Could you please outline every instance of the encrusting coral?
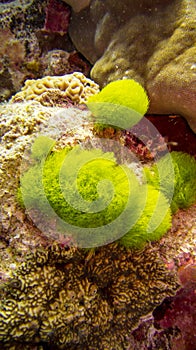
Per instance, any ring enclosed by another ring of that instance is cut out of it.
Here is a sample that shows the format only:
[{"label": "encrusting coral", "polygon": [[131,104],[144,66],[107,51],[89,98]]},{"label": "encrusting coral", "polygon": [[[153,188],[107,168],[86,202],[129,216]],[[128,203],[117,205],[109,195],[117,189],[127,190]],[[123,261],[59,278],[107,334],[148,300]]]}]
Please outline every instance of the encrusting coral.
[{"label": "encrusting coral", "polygon": [[52,100],[55,106],[55,100],[58,104],[58,100],[63,101],[67,100],[74,104],[80,104],[85,103],[88,97],[95,93],[99,92],[99,86],[90,79],[86,78],[81,72],[74,72],[74,73],[61,76],[47,76],[41,79],[33,80],[26,80],[24,87],[17,94],[12,97],[12,102],[18,102],[26,100],[35,100],[45,105],[50,105]]},{"label": "encrusting coral", "polygon": [[61,248],[56,244],[46,249],[39,249],[29,255],[26,260],[13,275],[8,283],[1,287],[2,300],[0,306],[0,345],[9,350],[11,345],[15,349],[19,348],[20,344],[35,345],[41,342],[52,345],[57,349],[95,349],[106,350],[127,349],[129,334],[141,316],[147,314],[167,296],[173,295],[178,287],[178,283],[174,273],[166,268],[157,250],[148,247],[143,251],[133,252],[117,245],[113,244],[99,248],[94,251],[88,251],[65,247]]}]

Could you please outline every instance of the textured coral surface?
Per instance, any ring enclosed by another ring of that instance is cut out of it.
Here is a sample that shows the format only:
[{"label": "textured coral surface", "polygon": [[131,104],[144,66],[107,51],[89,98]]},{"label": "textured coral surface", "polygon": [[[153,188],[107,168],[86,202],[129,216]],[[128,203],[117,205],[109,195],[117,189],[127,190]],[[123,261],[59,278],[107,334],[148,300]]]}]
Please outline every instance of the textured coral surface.
[{"label": "textured coral surface", "polygon": [[2,289],[2,293],[0,325],[0,337],[1,345],[8,349],[11,344],[24,343],[36,344],[41,341],[55,345],[60,349],[126,349],[128,345],[128,339],[130,331],[136,324],[140,316],[149,313],[166,296],[173,295],[178,285],[173,271],[169,271],[160,258],[158,250],[149,248],[139,252],[130,252],[114,244],[88,252],[54,246],[44,250],[38,250],[29,256],[10,280]]}]

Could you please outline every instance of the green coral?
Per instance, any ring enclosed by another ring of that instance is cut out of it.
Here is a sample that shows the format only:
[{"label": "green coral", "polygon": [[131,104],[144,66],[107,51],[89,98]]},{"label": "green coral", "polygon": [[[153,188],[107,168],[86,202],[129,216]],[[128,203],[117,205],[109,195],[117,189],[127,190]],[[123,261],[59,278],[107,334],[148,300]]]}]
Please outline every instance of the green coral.
[{"label": "green coral", "polygon": [[[150,186],[141,186],[133,172],[127,166],[117,164],[113,153],[105,153],[98,149],[84,150],[78,146],[71,149],[67,147],[59,151],[49,152],[48,156],[40,160],[26,171],[21,178],[21,184],[18,195],[19,202],[28,209],[36,209],[51,217],[57,218],[60,231],[71,232],[71,236],[83,247],[101,245],[118,239],[126,234],[121,243],[130,247],[142,247],[145,242],[159,239],[169,228],[171,224],[171,215],[167,201],[161,193]],[[50,150],[51,139],[44,143]],[[35,151],[37,147],[33,146],[33,158],[36,159]]]},{"label": "green coral", "polygon": [[118,80],[110,83],[105,87],[98,93],[88,98],[87,103],[86,103],[91,112],[92,112],[96,122],[100,124],[106,124],[110,125],[124,129],[127,129],[139,122],[139,121],[147,111],[149,104],[148,96],[142,86],[137,82],[132,79],[126,79],[122,80]]},{"label": "green coral", "polygon": [[144,172],[148,183],[152,185],[157,189],[163,192],[167,198],[171,199],[171,208],[173,213],[179,208],[187,208],[196,202],[196,161],[193,156],[182,152],[177,152],[173,151],[163,157],[156,163],[152,167],[148,168],[144,168]]}]

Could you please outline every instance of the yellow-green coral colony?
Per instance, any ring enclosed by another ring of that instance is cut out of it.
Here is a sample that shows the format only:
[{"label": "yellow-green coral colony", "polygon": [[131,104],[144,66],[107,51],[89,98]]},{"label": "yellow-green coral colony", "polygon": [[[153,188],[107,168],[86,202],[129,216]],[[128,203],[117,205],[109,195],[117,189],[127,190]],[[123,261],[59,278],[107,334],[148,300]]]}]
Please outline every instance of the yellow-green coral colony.
[{"label": "yellow-green coral colony", "polygon": [[[49,152],[48,156],[40,159],[40,154],[45,155],[47,147],[51,147],[52,140],[42,137],[37,139],[32,148],[34,159],[39,159],[21,178],[21,184],[18,197],[21,204],[23,203],[28,209],[35,208],[51,216],[51,207],[55,214],[68,226],[64,225],[65,229],[70,230],[80,246],[90,247],[93,239],[93,246],[98,246],[119,239],[121,244],[130,247],[142,248],[146,241],[158,240],[171,226],[171,215],[168,203],[163,194],[152,186],[140,185],[134,173],[126,166],[117,164],[112,152],[105,153],[98,149],[84,150],[79,147],[65,148],[59,151]],[[85,231],[85,243],[81,228],[95,228],[99,231]],[[43,141],[43,152],[36,145]],[[38,148],[38,155],[34,154]]]},{"label": "yellow-green coral colony", "polygon": [[118,80],[110,83],[100,91],[100,92],[89,97],[86,104],[92,113],[94,117],[95,122],[100,124],[111,125],[118,128],[127,129],[138,123],[143,116],[147,112],[149,104],[148,96],[143,88],[139,83],[132,79],[126,79],[122,80]]}]

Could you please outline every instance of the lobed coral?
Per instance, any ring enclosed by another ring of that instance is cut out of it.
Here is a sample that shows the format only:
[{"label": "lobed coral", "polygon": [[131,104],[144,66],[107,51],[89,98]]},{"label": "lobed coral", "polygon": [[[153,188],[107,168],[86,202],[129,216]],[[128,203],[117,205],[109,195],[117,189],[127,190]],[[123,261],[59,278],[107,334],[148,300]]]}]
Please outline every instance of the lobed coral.
[{"label": "lobed coral", "polygon": [[24,87],[12,98],[12,102],[18,102],[26,100],[35,100],[43,103],[49,95],[49,99],[58,100],[59,98],[64,99],[69,99],[72,103],[76,104],[80,104],[85,103],[88,97],[95,93],[99,91],[98,85],[91,80],[85,77],[82,73],[78,72],[73,73],[62,76],[47,76],[41,79],[33,80],[26,80]]},{"label": "lobed coral", "polygon": [[1,288],[2,296],[0,307],[0,344],[5,349],[18,349],[21,344],[32,345],[47,344],[56,349],[85,349],[92,350],[96,348],[101,350],[124,349],[128,348],[128,340],[131,329],[136,325],[140,317],[148,313],[167,296],[173,295],[178,287],[177,281],[173,272],[168,271],[161,259],[157,250],[148,247],[143,251],[135,252],[113,244],[91,251],[83,251],[76,248],[61,248],[56,244],[44,250],[38,249],[29,255],[26,260],[18,269],[8,283]]}]

